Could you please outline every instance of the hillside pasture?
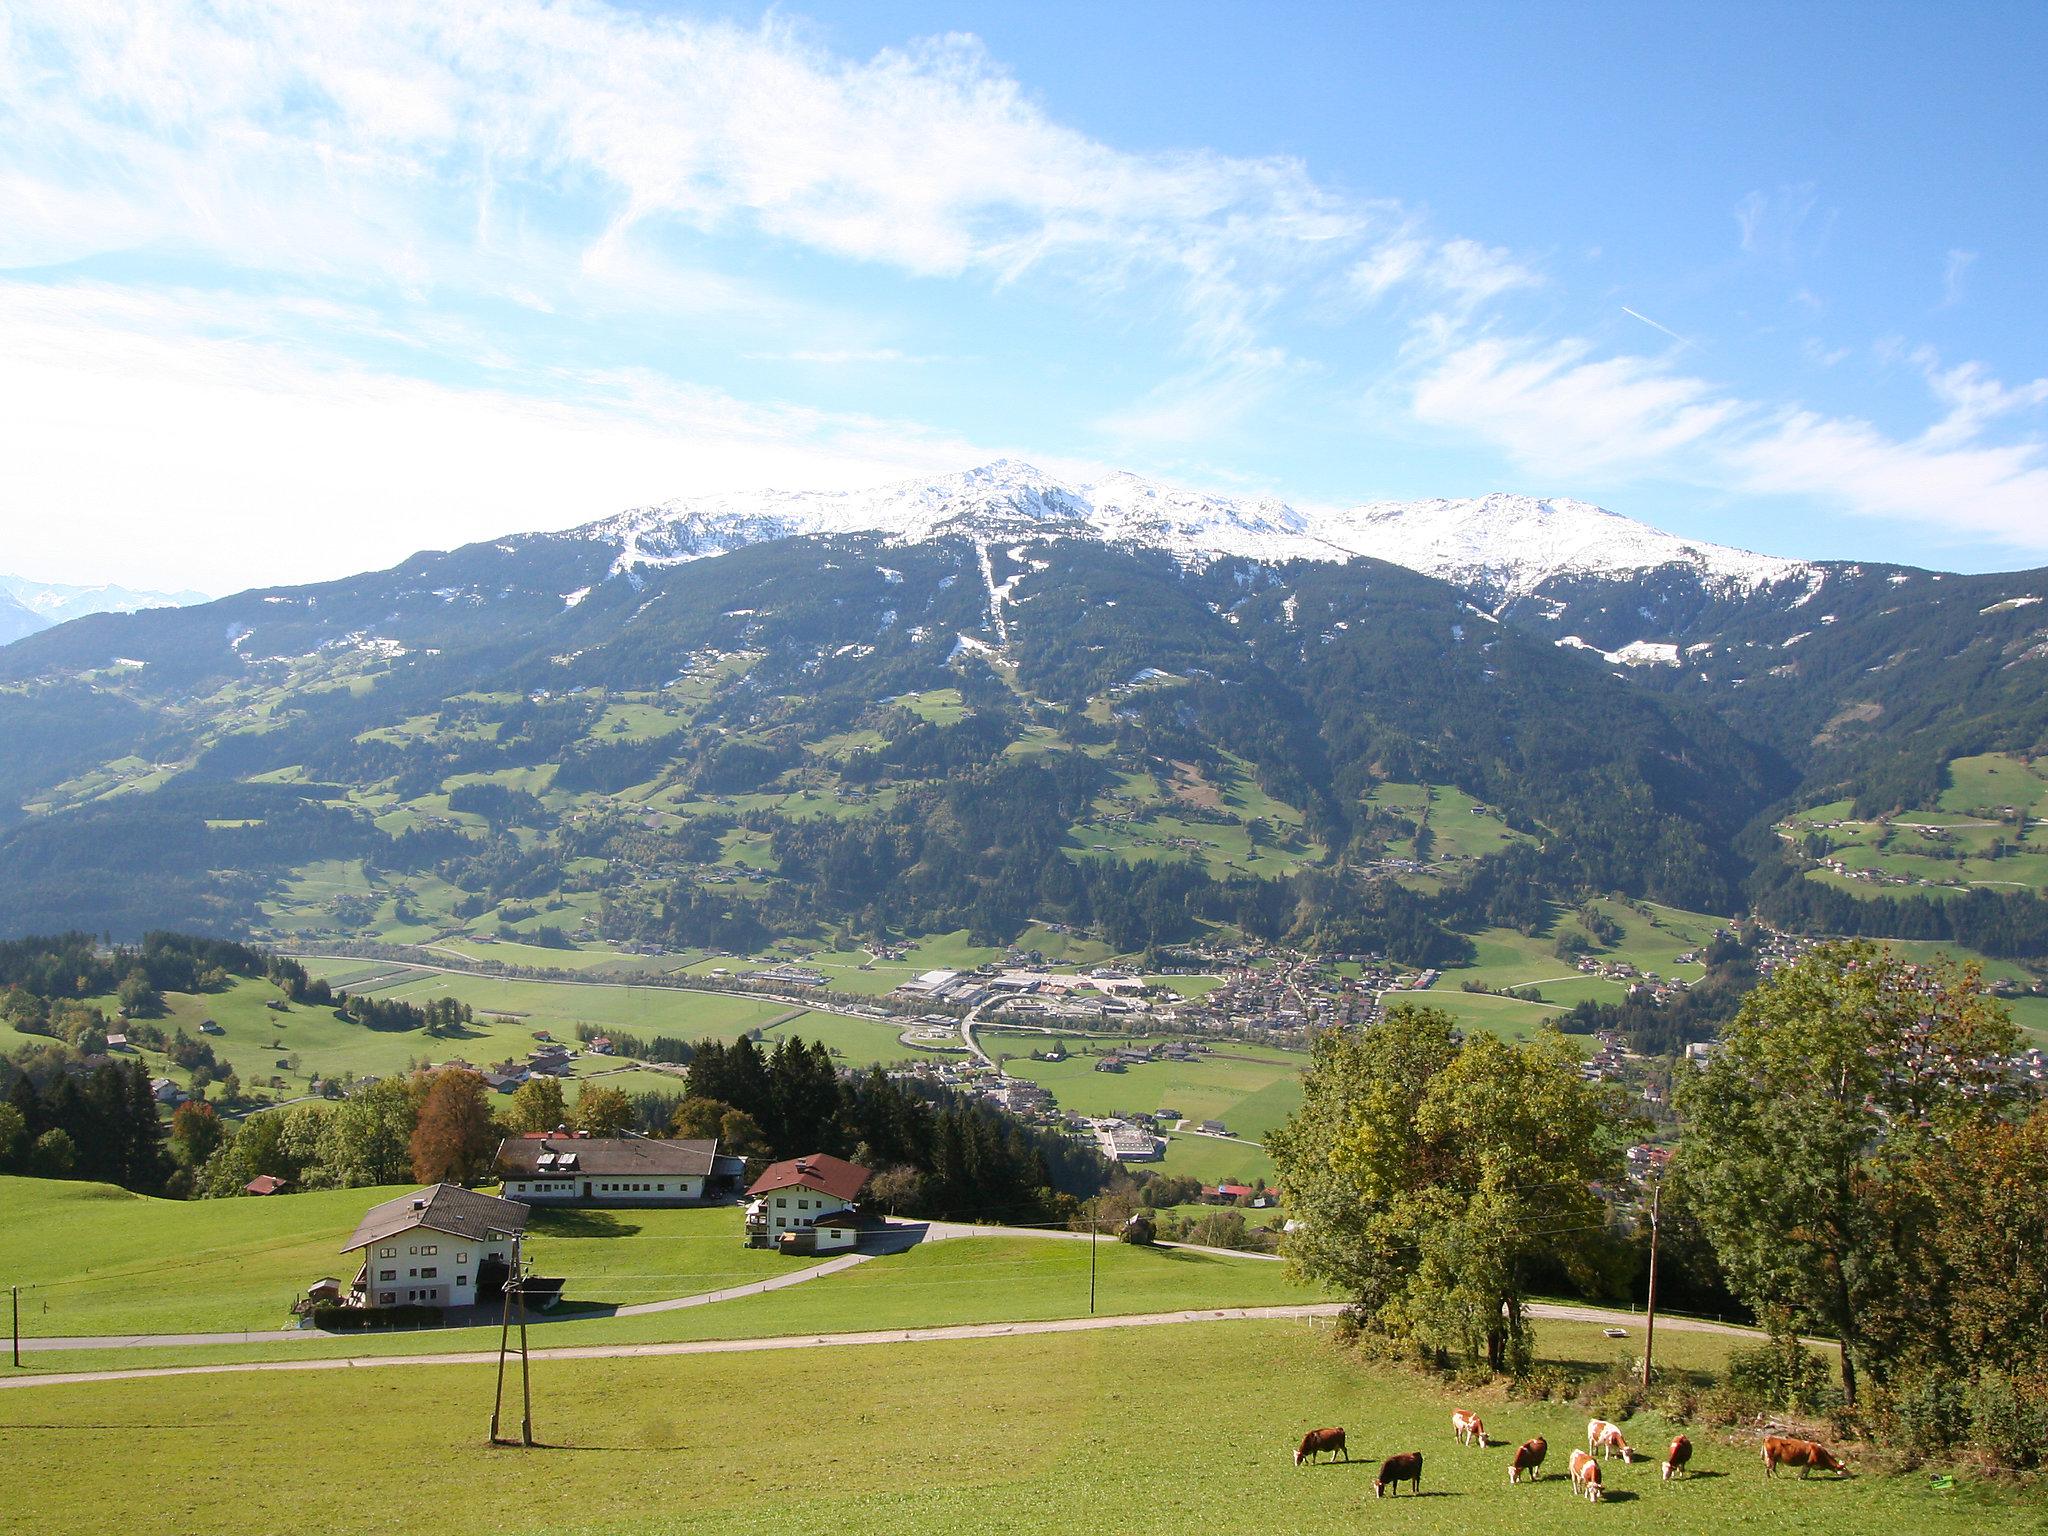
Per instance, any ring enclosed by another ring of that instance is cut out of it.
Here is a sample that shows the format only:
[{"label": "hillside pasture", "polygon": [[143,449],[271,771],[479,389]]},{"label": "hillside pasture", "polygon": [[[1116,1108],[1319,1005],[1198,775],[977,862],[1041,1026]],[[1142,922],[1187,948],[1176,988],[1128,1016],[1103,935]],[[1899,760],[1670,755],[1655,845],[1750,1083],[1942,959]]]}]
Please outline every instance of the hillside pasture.
[{"label": "hillside pasture", "polygon": [[[1005,1067],[1014,1076],[1040,1083],[1052,1093],[1062,1109],[1093,1117],[1154,1112],[1171,1106],[1193,1122],[1216,1118],[1234,1133],[1257,1139],[1284,1120],[1300,1102],[1303,1056],[1230,1047],[1182,1061],[1154,1061],[1131,1065],[1121,1072],[1096,1071],[1099,1054],[1074,1054],[1058,1062],[1031,1059],[1027,1050],[1042,1043],[1033,1037],[990,1033],[980,1036],[985,1051],[1011,1056]],[[1105,1050],[1118,1042],[1089,1040],[1088,1044]]]},{"label": "hillside pasture", "polygon": [[[1589,1511],[1554,1464],[1536,1485],[1508,1487],[1505,1451],[1458,1448],[1446,1427],[1452,1398],[1424,1380],[1358,1364],[1310,1323],[1214,1323],[1162,1328],[791,1352],[535,1362],[535,1451],[494,1449],[483,1444],[494,1379],[489,1365],[180,1378],[32,1389],[0,1426],[16,1519],[49,1536],[103,1531],[110,1507],[135,1536],[203,1530],[223,1536],[430,1528],[450,1536],[492,1536],[508,1527],[614,1536],[690,1533],[1037,1531],[1350,1535],[1364,1520],[1437,1536],[1481,1530],[1523,1536],[1602,1528],[1685,1536],[1736,1529],[1796,1529],[1817,1536],[1896,1530],[1944,1536],[2036,1523],[2040,1509],[2023,1494],[1969,1482],[1944,1493],[1918,1478],[1765,1479],[1751,1440],[1696,1432],[1695,1477],[1664,1485],[1654,1463],[1608,1466],[1609,1502]],[[1488,1424],[1505,1440],[1545,1433],[1557,1464],[1583,1433],[1584,1414],[1570,1407],[1486,1402]],[[739,1425],[773,1420],[803,1404],[802,1456],[743,1455]],[[1381,1456],[1422,1448],[1424,1498],[1374,1501],[1370,1481]],[[1353,1460],[1297,1469],[1290,1454],[1305,1426],[1346,1425]],[[279,1425],[347,1426],[301,1437],[293,1454],[278,1454]],[[1674,1426],[1638,1418],[1631,1437],[1654,1445]],[[107,1455],[105,1425],[120,1425],[121,1455]]]}]

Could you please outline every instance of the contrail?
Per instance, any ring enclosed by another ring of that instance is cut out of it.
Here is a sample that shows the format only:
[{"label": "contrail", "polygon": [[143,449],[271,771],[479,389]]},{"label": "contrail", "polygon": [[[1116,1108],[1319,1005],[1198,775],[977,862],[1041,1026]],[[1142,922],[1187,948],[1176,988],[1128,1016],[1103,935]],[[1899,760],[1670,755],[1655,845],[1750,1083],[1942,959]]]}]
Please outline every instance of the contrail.
[{"label": "contrail", "polygon": [[1683,336],[1660,323],[1625,305],[1621,309],[1626,314],[1679,342],[1684,347],[1692,347],[1696,345],[1692,340]]}]

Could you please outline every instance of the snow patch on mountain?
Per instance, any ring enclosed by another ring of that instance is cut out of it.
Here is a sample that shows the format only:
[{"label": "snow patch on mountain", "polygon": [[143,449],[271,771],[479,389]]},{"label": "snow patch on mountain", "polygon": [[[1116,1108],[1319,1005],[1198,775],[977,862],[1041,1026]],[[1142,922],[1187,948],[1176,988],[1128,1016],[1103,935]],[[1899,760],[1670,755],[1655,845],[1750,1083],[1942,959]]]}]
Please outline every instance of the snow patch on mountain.
[{"label": "snow patch on mountain", "polygon": [[1306,513],[1270,497],[1233,498],[1173,487],[1125,471],[1073,486],[1019,461],[1001,460],[966,472],[855,491],[757,491],[687,498],[631,510],[580,528],[578,535],[614,546],[613,573],[722,555],[755,542],[794,536],[880,534],[897,545],[914,545],[953,535],[1016,550],[1020,542],[1075,536],[1163,552],[1187,566],[1205,567],[1218,559],[1342,562],[1362,555],[1485,591],[1497,602],[1524,596],[1561,576],[1624,577],[1661,568],[1687,568],[1712,590],[1740,596],[1804,575],[1815,586],[1823,573],[1804,563],[1676,537],[1588,503],[1499,493],[1477,498],[1368,503],[1346,510]]},{"label": "snow patch on mountain", "polygon": [[1497,493],[1478,498],[1369,503],[1323,519],[1315,531],[1326,540],[1349,550],[1509,599],[1528,595],[1556,578],[1576,576],[1624,576],[1666,567],[1690,567],[1710,589],[1744,595],[1811,571],[1806,563],[1680,538],[1589,503]]}]

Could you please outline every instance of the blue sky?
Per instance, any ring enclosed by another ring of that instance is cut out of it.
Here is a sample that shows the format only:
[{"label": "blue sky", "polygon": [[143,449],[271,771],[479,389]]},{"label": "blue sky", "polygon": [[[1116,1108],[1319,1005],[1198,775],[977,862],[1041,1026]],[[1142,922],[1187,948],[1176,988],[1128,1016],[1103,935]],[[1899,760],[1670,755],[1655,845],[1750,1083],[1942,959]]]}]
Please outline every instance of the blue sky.
[{"label": "blue sky", "polygon": [[476,537],[576,522],[669,496],[758,485],[853,486],[1017,456],[1078,477],[1109,467],[1318,505],[1501,489],[1586,498],[1682,533],[1782,553],[1982,569],[2048,562],[2048,172],[2039,77],[2048,10],[2031,6],[1567,6],[879,5],[782,8],[453,0],[429,8],[28,2],[0,20],[1,565],[38,578],[209,588],[330,577]]}]

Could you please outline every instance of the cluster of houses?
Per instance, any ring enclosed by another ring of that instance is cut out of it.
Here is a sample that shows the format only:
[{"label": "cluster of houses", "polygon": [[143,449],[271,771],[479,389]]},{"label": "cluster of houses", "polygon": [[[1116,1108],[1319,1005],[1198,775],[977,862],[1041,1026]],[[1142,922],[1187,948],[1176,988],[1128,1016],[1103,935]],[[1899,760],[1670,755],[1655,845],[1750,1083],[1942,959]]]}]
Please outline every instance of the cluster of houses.
[{"label": "cluster of houses", "polygon": [[[365,1309],[410,1308],[455,1309],[491,1305],[515,1284],[529,1301],[553,1304],[562,1283],[525,1274],[520,1247],[534,1208],[728,1205],[742,1192],[745,1160],[718,1151],[716,1141],[666,1141],[635,1136],[597,1137],[561,1130],[505,1139],[494,1166],[503,1192],[494,1196],[443,1182],[384,1202],[367,1212],[341,1251],[361,1258],[351,1282],[328,1276],[309,1288],[302,1311],[335,1304]],[[822,1153],[771,1164],[746,1189],[741,1233],[745,1244],[800,1255],[848,1250],[881,1221],[861,1211],[858,1201],[871,1176],[868,1168]]]},{"label": "cluster of houses", "polygon": [[1156,1061],[1187,1062],[1211,1049],[1205,1044],[1174,1040],[1141,1046],[1133,1045],[1115,1047],[1103,1053],[1094,1063],[1093,1071],[1107,1073],[1121,1073],[1132,1067]]}]

